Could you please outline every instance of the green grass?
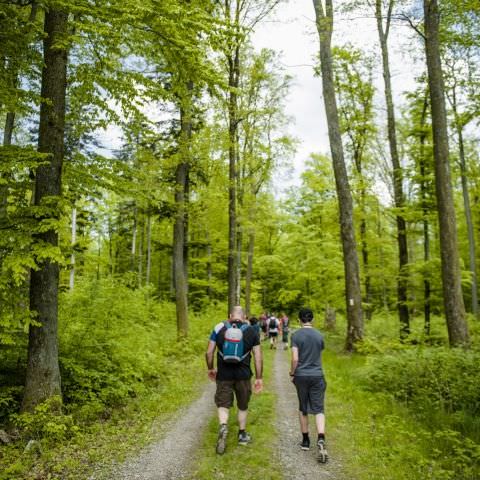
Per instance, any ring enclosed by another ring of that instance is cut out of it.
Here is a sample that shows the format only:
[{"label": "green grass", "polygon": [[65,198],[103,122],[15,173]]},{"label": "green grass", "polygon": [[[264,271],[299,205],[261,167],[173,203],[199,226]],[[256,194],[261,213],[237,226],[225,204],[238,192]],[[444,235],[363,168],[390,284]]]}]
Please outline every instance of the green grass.
[{"label": "green grass", "polygon": [[342,458],[342,465],[347,478],[359,480],[375,479],[404,480],[445,479],[478,480],[480,473],[467,456],[476,450],[465,445],[458,433],[448,429],[437,431],[437,425],[429,425],[428,422],[419,420],[410,409],[394,400],[391,396],[368,392],[361,388],[361,371],[367,359],[363,356],[342,354],[343,338],[331,334],[327,339],[329,347],[324,356],[324,363],[328,381],[327,398],[327,436],[331,450]]},{"label": "green grass", "polygon": [[247,430],[252,436],[253,442],[247,446],[238,446],[237,441],[238,424],[236,420],[236,407],[231,410],[229,421],[229,433],[226,452],[221,456],[216,454],[215,449],[218,430],[218,421],[215,417],[210,423],[202,439],[202,443],[197,455],[197,470],[191,475],[191,480],[229,479],[242,480],[279,480],[283,478],[279,464],[273,460],[276,458],[275,445],[275,432],[276,398],[273,388],[271,374],[273,356],[275,352],[268,349],[264,343],[264,390],[261,394],[252,396],[247,424]]}]

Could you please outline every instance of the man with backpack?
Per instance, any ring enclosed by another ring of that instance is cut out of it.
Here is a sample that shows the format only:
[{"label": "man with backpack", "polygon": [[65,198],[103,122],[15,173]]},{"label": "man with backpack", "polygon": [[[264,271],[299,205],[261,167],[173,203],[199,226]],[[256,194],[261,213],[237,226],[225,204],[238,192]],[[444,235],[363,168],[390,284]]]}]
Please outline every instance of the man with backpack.
[{"label": "man with backpack", "polygon": [[324,348],[324,340],[322,334],[312,326],[314,316],[312,311],[308,308],[302,308],[299,313],[301,328],[294,333],[291,338],[291,365],[290,376],[296,388],[299,401],[299,415],[302,437],[301,450],[309,450],[310,446],[308,423],[308,414],[314,414],[318,436],[317,440],[318,456],[318,462],[325,463],[328,458],[325,442],[325,428],[324,399],[326,387],[326,383],[323,372],[321,355]]},{"label": "man with backpack", "polygon": [[[246,323],[242,307],[234,306],[228,320],[216,325],[210,336],[207,348],[206,357],[209,378],[216,383],[215,403],[218,410],[218,417],[220,425],[216,448],[217,454],[224,454],[226,447],[228,428],[229,409],[233,406],[234,396],[237,402],[239,427],[238,440],[239,445],[247,445],[252,440],[246,429],[248,406],[252,391],[251,383],[252,371],[250,367],[251,354],[253,351],[255,371],[254,393],[259,393],[263,388],[263,382],[262,378],[263,364],[259,335],[251,326]],[[217,369],[214,368],[214,353],[217,349]]]},{"label": "man with backpack", "polygon": [[268,334],[270,341],[270,349],[276,349],[277,339],[279,332],[279,328],[280,324],[278,320],[273,313],[272,313],[268,320]]}]

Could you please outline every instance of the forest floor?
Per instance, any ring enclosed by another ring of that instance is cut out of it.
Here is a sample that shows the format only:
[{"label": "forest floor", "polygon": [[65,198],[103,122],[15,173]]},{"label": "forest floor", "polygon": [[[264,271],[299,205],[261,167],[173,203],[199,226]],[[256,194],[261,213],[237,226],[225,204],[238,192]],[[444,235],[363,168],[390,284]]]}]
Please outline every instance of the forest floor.
[{"label": "forest floor", "polygon": [[[89,480],[96,480],[108,478],[122,480],[167,480],[209,478],[223,478],[223,474],[216,466],[210,467],[210,473],[197,474],[198,465],[204,461],[205,451],[216,462],[228,459],[229,453],[235,455],[238,468],[242,468],[242,457],[238,457],[238,450],[228,449],[224,456],[215,458],[215,445],[203,438],[209,422],[213,424],[211,428],[216,428],[216,411],[213,401],[215,386],[212,382],[205,386],[199,397],[167,423],[161,426],[160,438],[135,457],[116,467],[107,475],[91,476]],[[319,464],[316,458],[316,449],[312,447],[310,451],[302,451],[299,446],[300,438],[298,419],[298,405],[295,389],[289,378],[289,352],[279,349],[274,352],[265,352],[271,363],[270,380],[270,390],[275,398],[269,398],[275,411],[273,412],[274,424],[266,421],[262,429],[269,429],[272,457],[266,452],[265,463],[272,462],[271,476],[266,476],[264,467],[255,474],[252,470],[252,465],[249,466],[251,480],[276,479],[288,480],[299,479],[310,480],[326,478],[334,480],[345,478],[341,473],[341,462],[336,456],[335,449],[329,449],[330,458],[327,464]],[[231,418],[230,437],[236,436],[235,418]],[[246,447],[240,447],[243,452],[247,449],[264,448],[255,444],[255,436],[252,444]],[[312,423],[312,444],[315,445],[316,434]],[[262,397],[253,396],[251,406],[255,409],[255,402]],[[204,444],[203,452],[199,447]]]}]

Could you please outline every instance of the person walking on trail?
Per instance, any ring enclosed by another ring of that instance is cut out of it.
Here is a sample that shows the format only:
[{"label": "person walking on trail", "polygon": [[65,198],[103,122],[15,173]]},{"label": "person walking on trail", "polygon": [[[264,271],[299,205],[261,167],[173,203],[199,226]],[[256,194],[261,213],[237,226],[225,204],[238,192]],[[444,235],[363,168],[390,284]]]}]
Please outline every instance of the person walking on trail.
[{"label": "person walking on trail", "polygon": [[296,388],[299,402],[299,415],[302,438],[301,446],[302,450],[309,450],[310,446],[308,423],[308,414],[314,414],[318,438],[317,437],[318,461],[325,464],[328,458],[325,440],[325,425],[324,402],[326,383],[323,372],[321,355],[324,348],[324,340],[322,334],[312,326],[314,316],[312,310],[308,308],[302,308],[299,313],[301,328],[292,334],[291,341],[291,366],[290,375]]},{"label": "person walking on trail", "polygon": [[[219,430],[216,447],[216,452],[221,455],[225,452],[227,440],[229,411],[232,406],[235,396],[238,409],[238,422],[239,426],[238,441],[239,445],[247,445],[252,440],[246,429],[248,406],[252,391],[251,381],[252,371],[250,365],[252,351],[253,352],[255,371],[254,393],[260,393],[264,387],[262,378],[263,364],[259,335],[251,326],[246,323],[242,307],[236,305],[232,310],[228,321],[221,322],[215,326],[210,336],[206,353],[206,360],[209,378],[216,383],[215,403],[218,410]],[[217,369],[214,368],[214,353],[217,349]]]},{"label": "person walking on trail", "polygon": [[282,341],[284,345],[284,350],[288,350],[289,334],[289,320],[288,316],[284,313],[282,313],[282,315],[280,319],[280,323],[282,335]]},{"label": "person walking on trail", "polygon": [[279,330],[280,324],[278,320],[273,313],[269,318],[268,321],[268,336],[270,340],[270,349],[276,349],[278,334],[279,334]]}]

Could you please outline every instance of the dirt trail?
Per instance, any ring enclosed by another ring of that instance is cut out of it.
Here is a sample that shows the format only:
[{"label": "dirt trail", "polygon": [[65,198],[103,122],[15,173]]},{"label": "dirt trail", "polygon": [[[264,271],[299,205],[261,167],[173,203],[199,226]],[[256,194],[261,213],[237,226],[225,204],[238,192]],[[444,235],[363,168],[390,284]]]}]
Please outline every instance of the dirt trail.
[{"label": "dirt trail", "polygon": [[[121,465],[108,477],[112,480],[175,480],[191,478],[197,447],[202,440],[203,433],[207,424],[214,415],[215,409],[213,402],[215,384],[209,382],[205,387],[200,397],[187,407],[179,412],[171,421],[162,426],[163,437],[143,450],[140,454]],[[319,480],[323,479],[348,480],[342,473],[341,462],[336,453],[334,444],[328,437],[328,410],[327,414],[327,444],[330,458],[327,464],[319,464],[316,459],[316,450],[312,447],[310,451],[302,451],[299,446],[300,438],[298,419],[298,404],[295,389],[289,378],[289,351],[277,350],[275,354],[273,378],[277,399],[276,432],[272,431],[272,438],[277,432],[278,436],[277,444],[278,460],[284,467],[284,480]],[[312,416],[311,429],[311,438],[313,444],[316,436]],[[93,476],[89,480],[93,480],[97,477]]]},{"label": "dirt trail", "polygon": [[139,456],[126,462],[111,478],[117,480],[172,480],[189,478],[191,466],[191,461],[194,457],[196,448],[201,441],[205,427],[214,414],[214,405],[213,400],[215,385],[210,381],[200,397],[184,410],[179,411],[174,419],[162,428],[165,436],[157,442],[146,448]]},{"label": "dirt trail", "polygon": [[[321,464],[316,461],[316,449],[311,447],[310,451],[302,451],[299,446],[301,438],[298,419],[298,402],[295,388],[289,378],[289,351],[277,350],[275,355],[274,366],[274,378],[277,397],[277,411],[276,426],[278,433],[278,450],[279,460],[284,468],[284,480],[316,480],[323,479],[342,480],[347,478],[342,474],[341,462],[336,453],[334,444],[328,436],[328,410],[326,411],[327,419],[327,445],[330,458],[327,464]],[[310,437],[313,445],[316,441],[316,433],[312,415],[310,418]],[[327,409],[328,407],[328,388],[327,390]]]}]

